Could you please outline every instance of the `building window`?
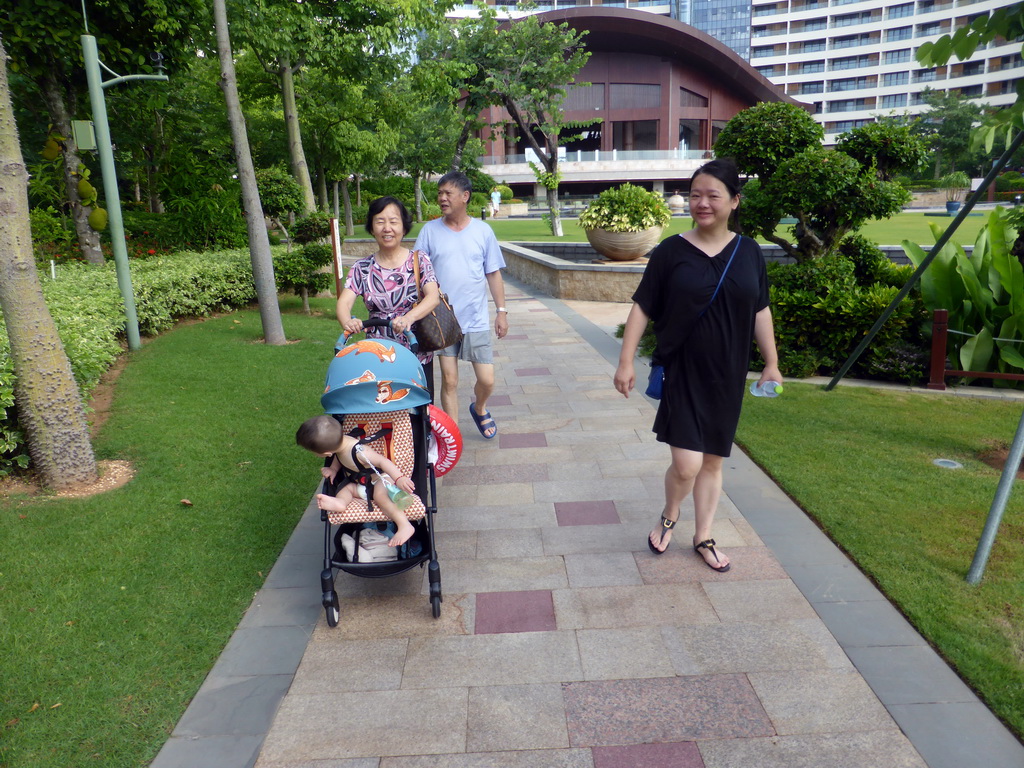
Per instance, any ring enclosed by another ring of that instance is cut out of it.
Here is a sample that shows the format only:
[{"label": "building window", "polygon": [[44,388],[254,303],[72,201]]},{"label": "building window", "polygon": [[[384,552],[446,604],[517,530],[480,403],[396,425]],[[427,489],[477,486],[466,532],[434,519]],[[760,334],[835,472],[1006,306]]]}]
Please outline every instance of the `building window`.
[{"label": "building window", "polygon": [[961,75],[966,77],[975,75],[984,74],[985,62],[982,60],[978,61],[970,62],[963,64]]},{"label": "building window", "polygon": [[570,85],[567,89],[567,94],[564,104],[565,111],[592,111],[603,110],[605,106],[604,100],[605,92],[605,87],[603,83],[598,83],[587,86]]},{"label": "building window", "polygon": [[918,25],[917,32],[917,37],[923,37],[941,34],[943,31],[941,22],[935,22],[931,23]]},{"label": "building window", "polygon": [[775,65],[769,65],[767,66],[755,67],[755,69],[758,73],[767,78],[773,77],[775,73]]},{"label": "building window", "polygon": [[830,60],[830,70],[843,70],[870,66],[874,63],[871,56],[865,55],[860,56],[856,56],[839,58]]},{"label": "building window", "polygon": [[826,44],[824,40],[818,40],[814,41],[808,41],[803,43],[798,52],[805,53],[821,51],[826,49]]},{"label": "building window", "polygon": [[629,84],[611,83],[609,89],[609,100],[611,109],[645,109],[661,107],[661,86],[657,84]]},{"label": "building window", "polygon": [[797,71],[798,74],[818,73],[825,71],[825,65],[823,61],[817,61],[815,62],[806,62],[799,65]]},{"label": "building window", "polygon": [[910,62],[910,49],[901,49],[903,50],[890,51],[886,51],[883,58],[884,64],[892,64]]},{"label": "building window", "polygon": [[893,19],[909,17],[914,15],[914,3],[907,3],[904,4],[893,6],[889,8],[887,16],[888,19]]},{"label": "building window", "polygon": [[802,28],[793,29],[793,32],[798,32],[802,31],[805,32],[822,30],[827,29],[827,19],[821,18],[823,19],[813,19],[805,21]]},{"label": "building window", "polygon": [[759,46],[757,47],[753,47],[751,51],[751,58],[757,58],[771,56],[775,54],[775,50],[774,46]]},{"label": "building window", "polygon": [[899,107],[903,107],[907,105],[907,94],[891,94],[881,96],[879,106],[882,109],[891,109]]},{"label": "building window", "polygon": [[685,88],[680,87],[679,92],[680,98],[679,105],[682,107],[691,107],[706,108],[709,102],[706,97]]},{"label": "building window", "polygon": [[824,92],[824,83],[819,81],[820,82],[804,83],[800,84],[797,93],[802,94],[812,94]]},{"label": "building window", "polygon": [[848,14],[833,17],[833,27],[841,27],[871,22],[872,18],[872,11],[864,11],[864,12]]},{"label": "building window", "polygon": [[834,80],[829,83],[829,92],[856,90],[868,88],[869,84],[868,78],[863,77],[857,78],[847,78]]},{"label": "building window", "polygon": [[959,91],[960,96],[967,98],[975,98],[983,96],[983,88],[981,84],[960,88]]},{"label": "building window", "polygon": [[826,133],[844,133],[863,126],[871,122],[871,120],[848,120],[844,121],[839,121],[831,123],[826,123],[825,128]]},{"label": "building window", "polygon": [[678,149],[685,151],[690,150],[701,150],[706,149],[704,142],[705,133],[707,124],[705,120],[698,120],[684,119],[679,121]]},{"label": "building window", "polygon": [[854,99],[839,100],[827,103],[827,111],[831,113],[839,112],[858,111],[866,108],[866,100],[862,98]]},{"label": "building window", "polygon": [[935,69],[930,69],[926,70],[919,70],[914,73],[913,79],[915,83],[926,82],[931,82],[937,80],[937,75]]},{"label": "building window", "polygon": [[912,26],[906,26],[887,30],[885,38],[886,42],[892,42],[910,39],[912,38]]},{"label": "building window", "polygon": [[882,87],[904,85],[909,82],[909,73],[905,71],[903,72],[885,73],[882,77]]},{"label": "building window", "polygon": [[657,136],[658,130],[658,120],[644,120],[642,121],[627,121],[613,122],[613,149],[627,151],[654,150],[658,148]]}]

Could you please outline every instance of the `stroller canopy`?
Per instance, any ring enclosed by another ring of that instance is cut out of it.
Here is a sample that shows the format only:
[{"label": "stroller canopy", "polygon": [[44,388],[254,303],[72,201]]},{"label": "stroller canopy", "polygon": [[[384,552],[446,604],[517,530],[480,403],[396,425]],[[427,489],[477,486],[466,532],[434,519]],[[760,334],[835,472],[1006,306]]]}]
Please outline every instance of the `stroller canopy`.
[{"label": "stroller canopy", "polygon": [[325,391],[320,400],[325,412],[332,414],[353,413],[375,413],[415,408],[431,403],[431,399],[422,367],[415,354],[399,343],[386,339],[364,339],[341,348],[328,366]]}]

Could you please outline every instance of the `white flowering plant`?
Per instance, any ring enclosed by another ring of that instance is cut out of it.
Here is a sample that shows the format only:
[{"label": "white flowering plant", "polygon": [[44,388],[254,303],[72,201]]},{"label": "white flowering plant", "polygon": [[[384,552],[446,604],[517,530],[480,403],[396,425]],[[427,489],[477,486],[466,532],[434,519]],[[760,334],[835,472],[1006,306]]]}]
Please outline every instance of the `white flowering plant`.
[{"label": "white flowering plant", "polygon": [[580,215],[578,221],[583,230],[600,229],[611,232],[639,232],[655,227],[665,227],[671,220],[671,213],[661,194],[625,182],[620,187],[604,190]]}]

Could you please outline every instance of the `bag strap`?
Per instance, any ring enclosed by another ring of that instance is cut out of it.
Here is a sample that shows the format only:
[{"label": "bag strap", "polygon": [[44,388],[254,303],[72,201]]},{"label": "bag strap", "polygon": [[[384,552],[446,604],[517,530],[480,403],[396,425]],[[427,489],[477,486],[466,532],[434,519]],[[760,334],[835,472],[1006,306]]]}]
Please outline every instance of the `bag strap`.
[{"label": "bag strap", "polygon": [[736,244],[724,270],[720,278],[713,294],[707,305],[702,310],[698,316],[698,320],[708,310],[715,299],[720,288],[738,250],[742,237],[743,236],[738,234],[736,240]]},{"label": "bag strap", "polygon": [[420,281],[419,262],[419,250],[413,250],[411,254],[412,255],[413,263],[414,278],[417,289],[417,295],[421,301],[423,297],[422,288]]}]

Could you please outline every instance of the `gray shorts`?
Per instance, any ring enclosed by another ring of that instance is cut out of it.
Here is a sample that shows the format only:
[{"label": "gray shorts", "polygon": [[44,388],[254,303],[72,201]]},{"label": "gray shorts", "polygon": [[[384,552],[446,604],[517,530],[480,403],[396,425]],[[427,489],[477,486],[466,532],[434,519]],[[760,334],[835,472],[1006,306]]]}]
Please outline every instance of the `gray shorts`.
[{"label": "gray shorts", "polygon": [[490,330],[479,332],[472,332],[464,335],[461,341],[439,351],[435,354],[445,357],[455,357],[461,360],[468,361],[472,363],[493,364],[493,348]]}]

